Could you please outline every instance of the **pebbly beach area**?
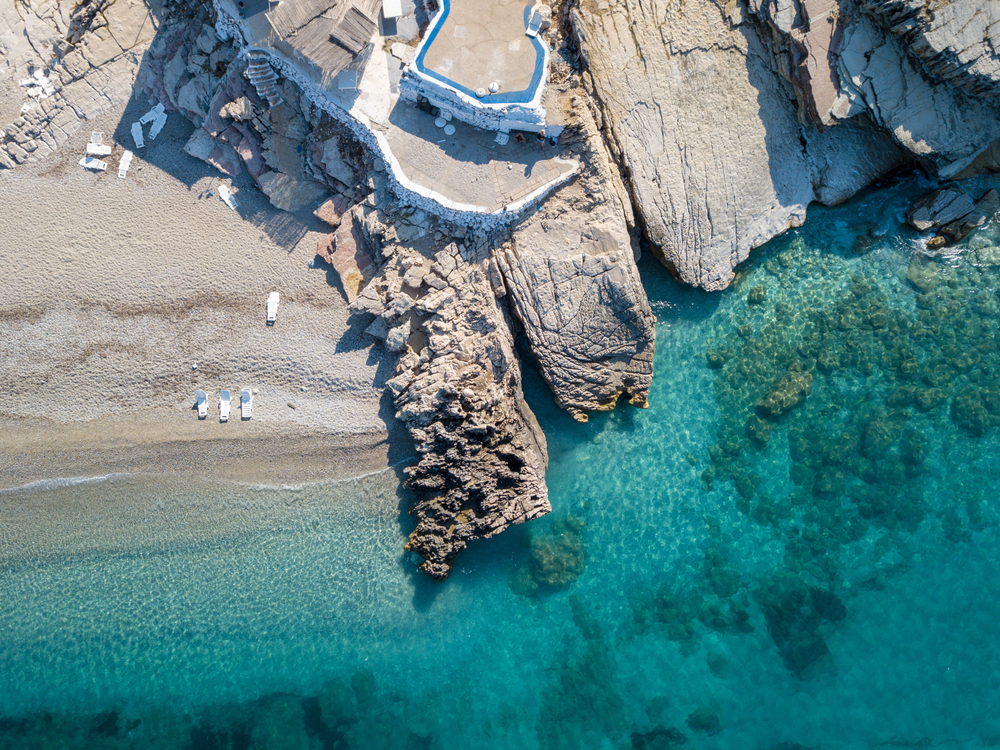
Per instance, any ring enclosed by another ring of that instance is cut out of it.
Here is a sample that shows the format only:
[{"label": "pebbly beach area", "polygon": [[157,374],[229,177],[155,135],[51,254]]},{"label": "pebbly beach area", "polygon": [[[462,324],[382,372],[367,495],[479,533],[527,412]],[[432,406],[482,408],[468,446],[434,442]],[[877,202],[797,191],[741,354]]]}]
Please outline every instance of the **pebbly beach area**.
[{"label": "pebbly beach area", "polygon": [[[121,107],[90,123],[47,160],[0,172],[0,203],[3,207],[0,332],[0,489],[48,479],[137,472],[280,484],[335,479],[377,471],[406,458],[413,448],[383,397],[383,387],[394,363],[348,320],[349,312],[334,272],[312,261],[325,226],[309,214],[293,215],[273,208],[245,174],[232,182],[240,208],[235,212],[218,198],[218,173],[182,151],[193,126],[174,114],[157,140],[139,151],[129,142],[116,144],[106,172],[93,174],[76,164],[92,131],[104,131],[107,144],[125,119]],[[270,291],[280,291],[282,301],[276,326],[265,326],[264,301]],[[234,411],[229,423],[219,423],[218,398],[222,388],[234,393]],[[241,422],[238,405],[240,388],[254,389],[253,419]],[[137,152],[127,177],[119,180],[116,167],[125,147]],[[194,409],[196,388],[208,393],[209,417],[200,421]]]}]

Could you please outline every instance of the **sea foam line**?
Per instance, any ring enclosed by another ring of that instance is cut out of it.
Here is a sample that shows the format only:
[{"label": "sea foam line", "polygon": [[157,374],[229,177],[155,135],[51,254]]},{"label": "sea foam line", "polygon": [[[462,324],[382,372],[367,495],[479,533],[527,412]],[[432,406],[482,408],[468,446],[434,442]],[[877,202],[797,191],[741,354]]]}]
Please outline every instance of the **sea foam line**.
[{"label": "sea foam line", "polygon": [[400,466],[412,464],[420,457],[415,455],[399,461],[384,468],[361,474],[344,477],[323,479],[295,484],[285,484],[275,485],[259,483],[253,483],[231,482],[231,484],[243,486],[256,491],[280,491],[297,492],[310,487],[324,486],[353,483],[364,479],[381,475],[392,471]]},{"label": "sea foam line", "polygon": [[134,474],[125,472],[116,472],[103,475],[92,476],[62,477],[37,480],[19,486],[8,488],[0,488],[0,494],[11,494],[23,492],[45,491],[85,484],[107,482],[120,477],[134,476]]}]

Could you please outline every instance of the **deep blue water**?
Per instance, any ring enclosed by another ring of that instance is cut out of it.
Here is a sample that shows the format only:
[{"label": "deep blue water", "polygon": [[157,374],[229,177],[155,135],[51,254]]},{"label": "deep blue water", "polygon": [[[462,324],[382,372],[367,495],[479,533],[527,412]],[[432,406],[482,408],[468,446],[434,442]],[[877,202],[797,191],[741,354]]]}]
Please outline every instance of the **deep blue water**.
[{"label": "deep blue water", "polygon": [[551,516],[470,548],[443,585],[417,575],[401,548],[410,527],[396,473],[293,489],[258,488],[136,477],[2,495],[0,502],[56,506],[73,492],[95,503],[123,497],[166,508],[199,494],[229,508],[272,502],[287,509],[278,522],[211,541],[183,532],[169,545],[156,535],[33,555],[0,529],[0,747],[231,748],[754,748],[989,747],[1000,745],[1000,595],[1000,525],[996,508],[1000,414],[1000,228],[994,222],[946,257],[923,259],[921,242],[900,223],[908,204],[930,186],[912,177],[871,191],[836,209],[812,209],[808,223],[755,252],[729,291],[711,295],[679,286],[652,260],[640,269],[658,318],[656,373],[648,411],[624,407],[579,426],[557,409],[538,375],[528,372],[526,391],[549,440]]}]

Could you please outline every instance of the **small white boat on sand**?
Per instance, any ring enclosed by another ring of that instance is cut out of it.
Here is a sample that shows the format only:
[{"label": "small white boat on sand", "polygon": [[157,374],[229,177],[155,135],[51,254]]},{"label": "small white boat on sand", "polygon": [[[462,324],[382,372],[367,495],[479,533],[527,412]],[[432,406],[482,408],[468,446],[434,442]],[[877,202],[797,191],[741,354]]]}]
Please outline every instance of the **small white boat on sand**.
[{"label": "small white boat on sand", "polygon": [[251,389],[241,389],[241,416],[243,420],[250,420],[252,416],[253,395]]},{"label": "small white boat on sand", "polygon": [[204,419],[207,417],[207,394],[202,390],[196,390],[196,401],[198,412],[198,419]]},{"label": "small white boat on sand", "polygon": [[222,390],[220,396],[220,402],[219,406],[220,410],[220,422],[227,422],[230,414],[232,401],[230,391],[226,390]]},{"label": "small white boat on sand", "polygon": [[275,321],[280,298],[279,293],[275,291],[276,292],[271,292],[267,300],[266,309],[266,321],[268,325],[272,325]]}]

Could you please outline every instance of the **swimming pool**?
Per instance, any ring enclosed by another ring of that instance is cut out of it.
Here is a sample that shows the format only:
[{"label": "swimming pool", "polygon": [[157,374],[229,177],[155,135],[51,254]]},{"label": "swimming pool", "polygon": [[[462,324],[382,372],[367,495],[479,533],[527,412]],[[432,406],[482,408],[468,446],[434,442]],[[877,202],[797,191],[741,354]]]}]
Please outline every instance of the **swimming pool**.
[{"label": "swimming pool", "polygon": [[[422,76],[487,104],[532,104],[539,98],[548,62],[548,48],[540,39],[526,36],[525,31],[532,6],[514,1],[495,0],[485,3],[474,0],[440,0],[441,7],[420,46],[414,66]],[[489,92],[491,82],[498,84],[498,92]],[[477,97],[476,89],[488,92]]]}]

